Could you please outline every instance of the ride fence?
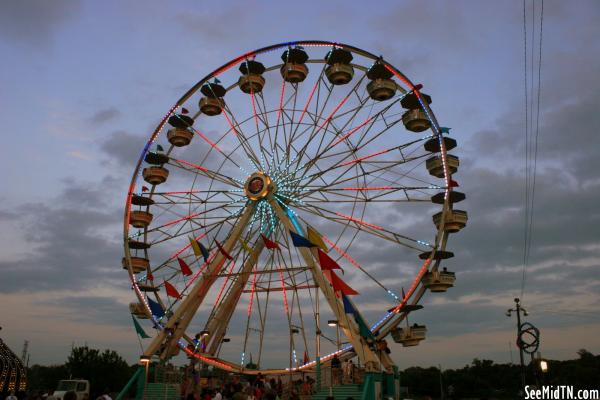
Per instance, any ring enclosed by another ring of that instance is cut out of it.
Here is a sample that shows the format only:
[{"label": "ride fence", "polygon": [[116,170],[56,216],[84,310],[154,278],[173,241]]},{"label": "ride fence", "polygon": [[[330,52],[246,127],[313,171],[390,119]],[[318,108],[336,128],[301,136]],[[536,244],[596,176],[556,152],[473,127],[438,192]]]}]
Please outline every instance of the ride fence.
[{"label": "ride fence", "polygon": [[[313,394],[331,387],[339,385],[360,384],[364,383],[365,368],[354,366],[351,372],[349,371],[344,372],[341,368],[333,368],[329,365],[322,367],[320,371],[320,388],[318,385],[317,373],[315,369],[301,372],[294,372],[280,376],[284,384],[283,391],[283,398],[286,399],[293,393],[297,393],[302,400],[309,400]],[[266,379],[272,378],[267,375]]]}]

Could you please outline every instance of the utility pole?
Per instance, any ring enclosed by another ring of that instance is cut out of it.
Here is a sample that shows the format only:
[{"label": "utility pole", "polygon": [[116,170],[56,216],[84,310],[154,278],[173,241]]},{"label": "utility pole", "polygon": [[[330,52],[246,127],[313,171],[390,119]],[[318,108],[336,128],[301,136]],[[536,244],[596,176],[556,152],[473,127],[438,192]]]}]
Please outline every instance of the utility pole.
[{"label": "utility pole", "polygon": [[442,367],[440,363],[439,365],[439,371],[440,389],[440,396],[441,400],[443,400],[445,399],[443,383]]},{"label": "utility pole", "polygon": [[521,369],[521,373],[522,387],[525,388],[525,369],[523,349],[520,343],[521,323],[521,312],[523,312],[523,316],[527,316],[528,314],[526,310],[520,305],[520,299],[515,297],[514,301],[516,305],[515,309],[508,309],[505,316],[511,317],[513,312],[515,312],[517,316],[517,344],[519,348],[519,352]]},{"label": "utility pole", "polygon": [[28,350],[29,341],[25,339],[22,351],[21,360],[24,365],[27,362]]}]

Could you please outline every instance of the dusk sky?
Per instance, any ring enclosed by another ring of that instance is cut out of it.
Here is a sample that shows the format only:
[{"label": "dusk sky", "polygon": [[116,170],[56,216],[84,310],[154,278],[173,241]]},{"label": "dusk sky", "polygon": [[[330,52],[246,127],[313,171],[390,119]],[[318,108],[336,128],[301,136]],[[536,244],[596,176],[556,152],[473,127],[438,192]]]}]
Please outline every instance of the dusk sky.
[{"label": "dusk sky", "polygon": [[[442,126],[451,127],[461,165],[457,178],[468,199],[459,207],[469,212],[468,228],[450,238],[450,248],[457,255],[445,265],[457,273],[456,286],[443,296],[425,296],[418,321],[428,326],[428,340],[409,350],[394,344],[392,353],[399,367],[438,365],[458,368],[480,357],[503,363],[518,359],[515,343],[515,320],[503,315],[521,293],[525,212],[523,3],[519,1],[441,1],[323,2],[227,1],[209,2],[30,0],[0,2],[0,49],[4,57],[0,73],[0,116],[3,126],[2,157],[5,171],[0,200],[0,336],[19,355],[24,340],[30,341],[31,364],[64,363],[72,344],[115,349],[133,364],[141,353],[127,306],[134,298],[126,272],[121,268],[123,212],[128,186],[141,150],[161,118],[182,94],[208,73],[245,52],[276,43],[313,39],[346,43],[383,56],[433,97],[432,108]],[[541,330],[543,356],[554,359],[574,359],[579,348],[600,354],[600,156],[600,41],[600,3],[596,1],[544,1],[544,13],[539,136],[533,235],[523,303],[530,313],[528,320]],[[535,1],[537,25],[541,2]],[[531,13],[533,1],[527,0],[527,13]],[[391,275],[393,260],[386,261]]]}]

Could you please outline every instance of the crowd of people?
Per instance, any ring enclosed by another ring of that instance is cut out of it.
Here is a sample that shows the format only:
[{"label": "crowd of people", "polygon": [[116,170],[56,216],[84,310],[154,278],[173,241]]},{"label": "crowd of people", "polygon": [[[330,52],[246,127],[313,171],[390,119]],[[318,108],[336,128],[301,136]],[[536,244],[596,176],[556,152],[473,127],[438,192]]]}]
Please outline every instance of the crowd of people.
[{"label": "crowd of people", "polygon": [[280,377],[267,379],[260,372],[253,381],[241,381],[239,377],[235,376],[230,380],[219,382],[214,382],[208,381],[203,385],[199,384],[192,378],[187,378],[182,387],[182,398],[185,400],[273,400],[282,399],[284,386]]},{"label": "crowd of people", "polygon": [[[259,372],[252,380],[243,380],[238,376],[229,377],[222,380],[217,380],[210,378],[201,381],[194,375],[187,375],[181,387],[182,400],[289,400],[303,400],[308,399],[317,392],[316,379],[309,375],[304,376],[284,384],[281,376],[266,378]],[[346,360],[342,362],[335,355],[331,364],[331,376],[333,384],[344,384],[353,383],[355,379],[355,366],[351,360]]]}]

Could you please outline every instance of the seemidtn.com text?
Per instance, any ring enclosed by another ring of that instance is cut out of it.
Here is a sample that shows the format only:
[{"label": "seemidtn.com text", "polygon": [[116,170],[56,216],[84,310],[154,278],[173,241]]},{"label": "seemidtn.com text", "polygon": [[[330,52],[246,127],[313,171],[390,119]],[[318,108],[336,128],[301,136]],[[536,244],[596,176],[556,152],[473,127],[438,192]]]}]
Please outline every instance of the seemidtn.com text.
[{"label": "seemidtn.com text", "polygon": [[596,389],[576,389],[572,386],[564,385],[552,385],[548,386],[542,386],[542,388],[538,388],[527,386],[525,386],[525,399],[527,400],[531,399],[540,400],[578,400],[582,399],[587,400],[596,400],[600,399],[600,390]]}]

